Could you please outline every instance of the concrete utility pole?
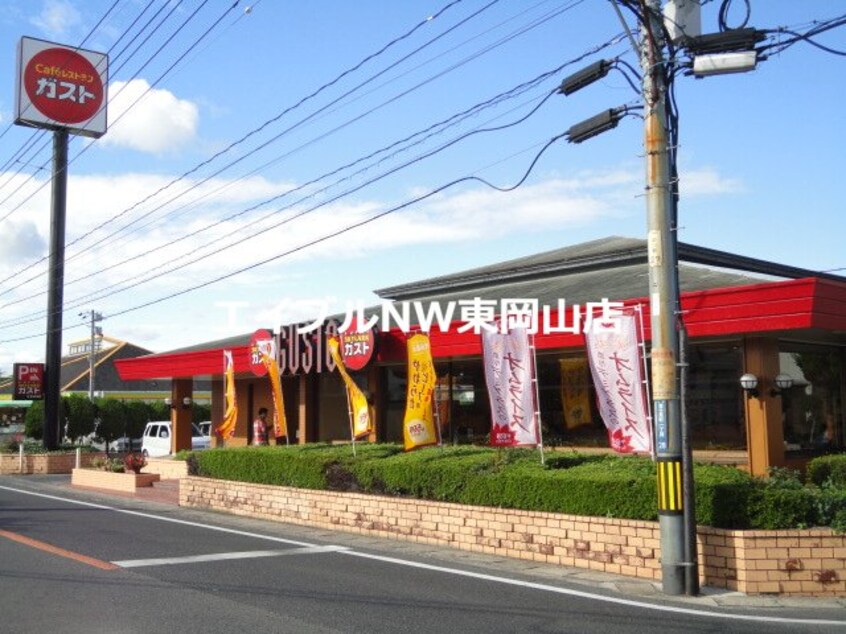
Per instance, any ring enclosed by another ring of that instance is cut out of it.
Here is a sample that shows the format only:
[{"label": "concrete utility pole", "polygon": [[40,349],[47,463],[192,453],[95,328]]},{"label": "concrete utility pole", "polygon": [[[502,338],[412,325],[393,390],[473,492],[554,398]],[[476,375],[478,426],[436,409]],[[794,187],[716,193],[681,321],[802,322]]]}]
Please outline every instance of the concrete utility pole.
[{"label": "concrete utility pole", "polygon": [[664,39],[662,25],[661,0],[644,0],[645,13],[641,27],[641,64],[643,71],[643,96],[645,107],[646,190],[648,226],[649,292],[651,319],[651,368],[658,478],[660,540],[663,590],[668,595],[682,595],[685,589],[684,559],[685,539],[683,515],[681,425],[676,362],[679,357],[677,322],[679,307],[679,291],[676,274],[677,260],[675,228],[672,224],[674,204],[672,190],[666,111],[665,61],[663,57]]}]

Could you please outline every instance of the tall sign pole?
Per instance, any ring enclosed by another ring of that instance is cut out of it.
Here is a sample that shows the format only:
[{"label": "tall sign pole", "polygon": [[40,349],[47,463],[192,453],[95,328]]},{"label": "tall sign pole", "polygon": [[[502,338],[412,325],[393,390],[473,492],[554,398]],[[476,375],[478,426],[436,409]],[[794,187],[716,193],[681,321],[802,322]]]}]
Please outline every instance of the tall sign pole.
[{"label": "tall sign pole", "polygon": [[677,255],[672,214],[673,207],[665,100],[666,96],[665,65],[663,56],[664,40],[660,0],[643,0],[644,18],[641,27],[641,64],[643,71],[643,95],[645,107],[646,192],[648,228],[648,259],[652,346],[651,350],[653,399],[658,483],[660,542],[663,592],[672,595],[682,595],[685,589],[684,559],[685,537],[683,516],[681,432],[677,369],[679,346],[676,324],[679,306],[679,291],[676,273]]},{"label": "tall sign pole", "polygon": [[107,129],[106,90],[108,82],[108,57],[103,54],[26,37],[22,37],[18,46],[15,115],[15,124],[54,130],[50,244],[46,340],[45,417],[43,431],[43,445],[48,450],[57,448],[61,435],[60,407],[65,229],[67,187],[68,141],[70,133],[99,138]]},{"label": "tall sign pole", "polygon": [[43,443],[46,450],[55,450],[62,439],[60,415],[60,383],[62,348],[64,260],[66,207],[68,136],[67,130],[55,130],[53,140],[53,168],[51,203],[51,228],[48,282],[48,298],[46,340],[46,382],[44,412]]}]

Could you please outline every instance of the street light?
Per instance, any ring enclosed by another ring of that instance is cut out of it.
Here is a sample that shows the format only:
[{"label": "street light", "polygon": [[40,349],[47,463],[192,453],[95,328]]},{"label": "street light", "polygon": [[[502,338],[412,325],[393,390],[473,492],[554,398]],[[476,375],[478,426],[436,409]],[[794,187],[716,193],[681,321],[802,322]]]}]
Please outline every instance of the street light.
[{"label": "street light", "polygon": [[757,51],[750,51],[719,53],[695,56],[693,60],[693,74],[697,77],[703,77],[716,75],[747,72],[755,69],[758,60]]}]

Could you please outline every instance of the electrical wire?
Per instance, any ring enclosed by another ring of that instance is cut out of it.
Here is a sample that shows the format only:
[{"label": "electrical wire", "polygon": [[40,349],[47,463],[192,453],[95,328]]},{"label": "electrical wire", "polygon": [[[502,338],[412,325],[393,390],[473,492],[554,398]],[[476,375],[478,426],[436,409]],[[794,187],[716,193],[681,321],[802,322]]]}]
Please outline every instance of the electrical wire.
[{"label": "electrical wire", "polygon": [[[147,89],[137,98],[112,122],[112,126],[120,120],[168,75],[185,56],[216,28],[225,17],[230,12],[237,6],[240,0],[237,0],[209,27],[193,42],[189,48],[154,81],[148,85]],[[126,82],[117,95],[121,92],[150,62],[161,53],[177,34],[183,30],[209,0],[204,0],[200,6],[187,18],[153,54],[136,73],[133,78]],[[2,217],[0,217],[0,223],[6,219],[44,188],[50,182],[45,180],[38,188],[14,207]],[[80,150],[68,163],[68,167],[92,147],[93,143]],[[30,264],[27,268],[37,265],[49,259],[49,254]],[[0,285],[17,276],[22,271],[17,271],[0,281]],[[182,0],[179,0],[165,18],[169,17]],[[13,194],[17,192],[24,183],[13,192]],[[164,19],[156,28],[158,28],[164,23]],[[137,48],[133,55],[140,49]],[[41,168],[46,167],[46,162]]]},{"label": "electrical wire", "polygon": [[[171,10],[153,30],[139,47],[136,48],[124,62],[124,64],[136,54],[140,48],[162,25],[177,9],[183,0],[176,0],[171,6]],[[22,207],[27,202],[30,200],[47,185],[47,181],[45,181],[33,191],[33,192],[5,214],[4,216],[0,217],[0,223],[7,219],[10,215]],[[16,188],[13,192],[2,201],[0,201],[0,205],[3,203],[16,193],[24,186],[30,182],[34,176],[33,174]],[[37,150],[35,154],[39,154],[49,145],[51,140],[45,131],[40,133],[41,138],[47,137],[41,147]],[[169,4],[163,4],[161,8],[151,18],[139,33],[143,32],[146,28]],[[145,66],[161,52],[164,46],[161,46],[148,60],[145,64]],[[38,169],[45,169],[52,159],[48,158]],[[138,99],[122,114],[124,114],[141,99]],[[118,72],[124,66],[122,65],[112,71],[114,73]],[[125,86],[116,94],[111,96],[112,100],[126,87]],[[37,264],[44,261],[48,258],[46,256],[34,264]],[[69,163],[73,163],[79,155],[78,153]],[[127,49],[125,47],[116,57],[118,57]],[[105,108],[107,104],[105,102],[100,108]],[[20,169],[16,174],[20,173]],[[203,4],[209,1],[206,0]],[[111,124],[114,125],[115,121]],[[181,30],[181,26],[179,30]],[[134,41],[134,37],[132,41]],[[137,74],[133,77],[137,76]]]},{"label": "electrical wire", "polygon": [[[481,128],[465,133],[435,149],[418,156],[399,166],[394,167],[371,179],[329,199],[262,229],[264,231],[280,227],[324,207],[387,177],[407,167],[432,156],[476,134],[499,131],[520,124],[537,112],[544,103],[557,92],[557,88],[548,93],[539,103],[526,114],[518,119],[507,124],[490,128]],[[233,241],[221,247],[213,246],[218,242],[230,236],[225,235],[218,239],[204,244],[192,252],[182,254],[168,262],[158,265],[154,270],[188,257],[201,250],[213,247],[209,252],[190,261],[154,275],[149,275],[149,270],[141,274],[149,276],[142,281],[127,285],[125,280],[107,287],[103,287],[88,295],[72,300],[73,305],[65,308],[74,308],[90,301],[95,301],[130,289],[199,262],[256,237],[258,232],[253,230],[247,236]],[[22,325],[42,318],[44,314],[38,313],[34,318],[23,320],[19,317],[11,323],[0,325],[0,329]],[[282,209],[273,211],[268,217],[290,208],[304,200],[304,198]],[[29,299],[6,303],[1,309]],[[123,287],[115,291],[110,290],[118,286]],[[171,246],[175,241],[165,246]],[[148,256],[149,251],[142,256]]]},{"label": "electrical wire", "polygon": [[[504,38],[497,43],[497,45],[499,45],[506,41],[507,41],[515,36],[523,33],[526,32],[526,31],[528,27],[524,27],[516,32],[505,38]],[[581,3],[582,1],[583,0],[578,0],[578,2],[573,3],[568,6],[564,7],[564,9],[562,10],[557,10],[556,15],[564,10],[566,10]],[[209,177],[208,177],[196,185],[195,186],[195,187],[205,182],[210,178],[220,173],[221,170],[218,170],[218,172],[216,172]],[[619,38],[613,38],[615,39],[608,43],[603,44],[599,47],[597,47],[594,50],[607,46],[617,40]],[[170,200],[169,202],[173,202],[176,198],[181,197],[186,192],[183,192],[176,197]],[[26,280],[19,282],[18,286],[22,286],[25,281]],[[478,53],[475,55],[468,59],[471,59],[477,56],[481,54],[482,53]],[[244,157],[241,158],[234,162],[242,161]],[[155,209],[159,209],[164,205],[160,205]],[[465,60],[461,63],[465,63],[469,60]],[[491,47],[488,47],[488,48],[484,50],[490,50]],[[457,65],[453,66],[453,68],[458,67],[458,63]],[[531,25],[529,26],[534,26],[538,23],[533,24],[535,25]],[[478,12],[475,14],[474,15],[478,15]],[[569,63],[567,64],[571,63],[573,62],[567,62]],[[407,90],[405,94],[407,94]],[[147,215],[149,214],[145,214],[145,216]],[[115,234],[111,234],[109,235],[113,235]],[[491,5],[486,5],[489,6]],[[463,20],[462,23],[464,22]],[[71,259],[73,258],[68,258]]]},{"label": "electrical wire", "polygon": [[[292,105],[288,107],[202,162],[126,209],[69,242],[66,247],[71,247],[105,226],[124,216],[204,167],[262,131],[290,112],[298,108],[334,85],[372,60],[382,55],[391,48],[409,38],[419,30],[444,14],[462,0],[453,0],[434,13],[420,21],[407,31],[391,40],[381,47],[318,88]],[[16,272],[0,281],[0,285],[15,277],[25,270],[45,261],[49,258],[48,254],[34,262],[29,264],[26,268]],[[493,0],[480,10],[474,13],[472,17],[476,16],[500,0]],[[11,211],[16,211],[27,199]],[[209,178],[222,173],[218,171]],[[114,233],[105,238],[111,237]]]},{"label": "electrical wire", "polygon": [[[431,134],[426,134],[433,131],[440,132],[447,126],[474,115],[486,108],[518,95],[559,73],[565,68],[620,42],[623,38],[622,33],[572,59],[567,61],[555,68],[545,72],[530,80],[522,83],[509,90],[476,105],[445,120],[432,125],[427,128],[357,160],[320,177],[293,189],[216,222],[187,236],[183,236],[146,252],[145,257],[157,250],[167,247],[196,234],[251,211],[292,193],[338,172],[377,155],[424,134],[427,139]],[[535,112],[548,99],[549,95],[526,115],[520,119],[504,126],[473,131],[440,146],[434,150],[416,158],[375,179],[368,181],[364,186],[368,185],[386,176],[443,150],[461,140],[473,134],[498,130],[515,125],[525,120]],[[283,208],[270,213],[265,218],[285,210],[315,195],[311,195],[301,199]],[[68,285],[80,280],[85,279],[114,267],[100,268],[97,273],[93,273],[68,283]],[[24,301],[29,298],[24,298],[4,305],[0,309]],[[362,188],[363,186],[347,191],[342,195],[347,195]],[[114,266],[118,266],[128,263],[124,261]],[[18,285],[22,285],[29,280],[25,280]],[[325,191],[328,187],[318,191]],[[213,246],[206,243],[206,247]],[[129,260],[136,260],[138,256]],[[340,198],[336,197],[331,202]],[[382,158],[380,162],[386,159]]]},{"label": "electrical wire", "polygon": [[[204,288],[289,256],[326,241],[372,223],[387,216],[403,210],[460,184],[470,182],[477,182],[500,192],[514,191],[525,183],[542,156],[554,143],[566,137],[566,132],[555,136],[548,140],[534,157],[524,174],[515,184],[508,186],[498,186],[482,178],[472,175],[458,178],[414,198],[357,222],[353,223],[287,250],[276,254],[205,281],[155,299],[109,314],[103,314],[104,319],[112,318],[146,308]],[[40,334],[0,341],[0,344],[4,344],[38,338]],[[80,324],[61,328],[67,330]]]},{"label": "electrical wire", "polygon": [[728,26],[728,15],[734,0],[723,0],[719,9],[718,19],[719,31],[724,32],[732,30],[745,28],[750,20],[751,14],[751,7],[750,0],[742,0],[745,8],[745,14],[741,22],[738,26],[732,27]]},{"label": "electrical wire", "polygon": [[823,45],[813,40],[812,38],[824,32],[846,25],[846,14],[817,23],[814,27],[803,33],[799,33],[786,28],[780,28],[764,31],[765,33],[778,35],[783,34],[793,35],[793,37],[787,40],[761,46],[757,49],[762,53],[773,54],[780,53],[798,42],[804,42],[826,52],[840,56],[846,56],[846,52]]}]

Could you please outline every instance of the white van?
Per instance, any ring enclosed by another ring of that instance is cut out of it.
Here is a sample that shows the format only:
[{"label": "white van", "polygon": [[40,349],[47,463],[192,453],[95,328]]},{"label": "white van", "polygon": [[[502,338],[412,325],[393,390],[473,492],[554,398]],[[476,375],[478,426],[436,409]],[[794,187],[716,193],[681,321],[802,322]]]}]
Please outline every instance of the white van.
[{"label": "white van", "polygon": [[[171,421],[154,421],[148,423],[144,430],[142,438],[142,454],[148,457],[158,457],[170,455],[171,451]],[[192,423],[192,450],[198,450],[207,449],[210,445],[210,437],[202,435],[196,424]]]}]

